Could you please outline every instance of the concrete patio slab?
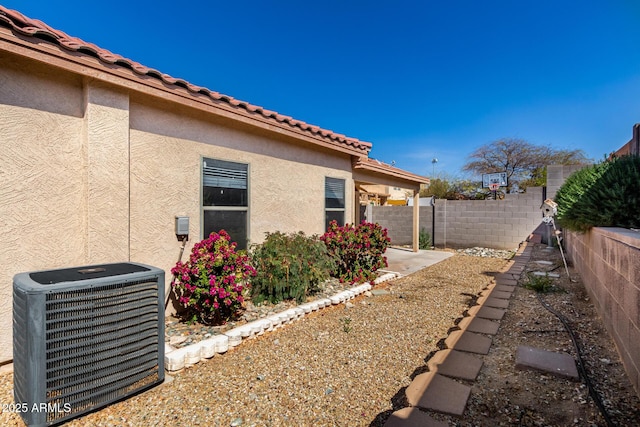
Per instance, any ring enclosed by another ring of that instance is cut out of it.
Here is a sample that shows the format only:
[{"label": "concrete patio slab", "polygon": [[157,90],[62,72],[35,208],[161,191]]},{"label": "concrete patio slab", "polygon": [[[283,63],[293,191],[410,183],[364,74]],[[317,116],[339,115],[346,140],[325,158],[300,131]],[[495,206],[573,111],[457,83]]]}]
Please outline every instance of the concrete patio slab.
[{"label": "concrete patio slab", "polygon": [[558,353],[526,346],[518,346],[516,354],[516,368],[521,370],[526,369],[530,369],[547,373],[560,377],[575,380],[580,380],[575,361],[572,356],[566,353]]},{"label": "concrete patio slab", "polygon": [[476,379],[483,365],[483,361],[479,358],[471,354],[449,349],[439,351],[429,360],[427,364],[430,370],[449,377],[472,381]]},{"label": "concrete patio slab", "polygon": [[408,403],[413,406],[444,413],[460,416],[463,414],[471,391],[471,388],[454,380],[433,372],[428,372],[416,376],[405,392]]},{"label": "concrete patio slab", "polygon": [[466,330],[472,332],[491,335],[495,335],[498,331],[500,323],[496,321],[485,319],[477,317],[464,317],[458,325],[462,330]]},{"label": "concrete patio slab", "polygon": [[492,343],[492,338],[488,337],[479,334],[461,330],[450,332],[449,336],[445,340],[445,344],[447,348],[470,353],[483,354],[488,354],[490,348]]},{"label": "concrete patio slab", "polygon": [[497,308],[488,307],[484,307],[477,305],[470,308],[468,312],[468,315],[491,320],[501,320],[504,316],[506,310]]},{"label": "concrete patio slab", "polygon": [[390,416],[384,426],[385,427],[448,427],[448,423],[433,419],[426,413],[417,408],[411,407],[407,407],[394,412]]},{"label": "concrete patio slab", "polygon": [[452,252],[439,251],[435,250],[422,250],[415,252],[408,249],[392,247],[386,250],[385,255],[387,258],[388,266],[383,271],[395,272],[401,275],[408,275],[442,261],[452,256]]}]

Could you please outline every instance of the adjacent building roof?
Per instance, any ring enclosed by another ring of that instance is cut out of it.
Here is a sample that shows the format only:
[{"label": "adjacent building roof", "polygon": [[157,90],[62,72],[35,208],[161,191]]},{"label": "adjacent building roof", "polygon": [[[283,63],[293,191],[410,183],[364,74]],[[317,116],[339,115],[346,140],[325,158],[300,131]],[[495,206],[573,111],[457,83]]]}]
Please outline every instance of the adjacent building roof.
[{"label": "adjacent building roof", "polygon": [[293,118],[234,98],[165,74],[161,72],[77,38],[72,37],[61,31],[57,30],[38,20],[29,18],[17,11],[6,8],[0,5],[0,40],[7,40],[13,35],[10,41],[16,44],[30,44],[30,48],[49,52],[42,44],[54,45],[60,48],[60,53],[64,54],[70,61],[76,61],[83,56],[98,59],[97,65],[101,66],[103,71],[112,72],[116,69],[128,70],[138,78],[139,83],[148,84],[154,80],[173,90],[182,92],[186,91],[196,99],[201,100],[203,95],[218,104],[225,104],[235,110],[242,110],[250,115],[258,115],[262,120],[267,119],[272,126],[277,125],[287,128],[292,128],[314,138],[327,142],[335,146],[356,154],[368,153],[371,148],[371,143],[358,140]]}]

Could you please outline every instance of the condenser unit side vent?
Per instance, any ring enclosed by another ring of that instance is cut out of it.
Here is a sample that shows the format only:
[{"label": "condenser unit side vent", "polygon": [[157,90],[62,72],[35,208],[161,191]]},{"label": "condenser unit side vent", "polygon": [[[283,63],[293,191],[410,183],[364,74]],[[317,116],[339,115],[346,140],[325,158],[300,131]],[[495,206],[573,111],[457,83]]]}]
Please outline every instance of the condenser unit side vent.
[{"label": "condenser unit side vent", "polygon": [[[67,273],[53,272],[41,272],[34,277],[55,276],[57,281],[39,284],[27,272],[14,277],[14,395],[16,403],[27,404],[29,408],[40,405],[52,410],[29,412],[22,414],[27,425],[49,425],[61,422],[107,405],[164,381],[164,271],[152,267],[133,264],[130,272],[122,273],[123,264],[118,264],[118,274],[109,277],[109,264],[82,268],[86,270],[104,269],[98,277],[69,281],[59,280]],[[64,269],[74,273],[74,269]]]}]

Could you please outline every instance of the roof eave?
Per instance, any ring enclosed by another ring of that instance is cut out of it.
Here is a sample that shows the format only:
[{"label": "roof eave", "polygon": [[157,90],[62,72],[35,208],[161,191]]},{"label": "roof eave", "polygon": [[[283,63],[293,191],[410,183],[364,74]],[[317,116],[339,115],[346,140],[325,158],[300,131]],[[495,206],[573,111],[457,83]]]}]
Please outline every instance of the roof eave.
[{"label": "roof eave", "polygon": [[63,48],[59,44],[21,33],[5,26],[0,26],[0,49],[90,78],[110,83],[127,89],[201,110],[255,127],[336,151],[355,156],[367,155],[371,148],[371,143],[344,136],[276,113],[191,84],[183,80],[175,79],[165,75],[161,78],[136,72],[136,68],[113,64],[108,64],[94,56],[80,52]]},{"label": "roof eave", "polygon": [[368,158],[363,158],[361,157],[354,160],[353,165],[353,170],[360,170],[370,172],[379,175],[389,176],[399,180],[406,181],[414,185],[427,184],[430,182],[429,178],[412,173]]}]

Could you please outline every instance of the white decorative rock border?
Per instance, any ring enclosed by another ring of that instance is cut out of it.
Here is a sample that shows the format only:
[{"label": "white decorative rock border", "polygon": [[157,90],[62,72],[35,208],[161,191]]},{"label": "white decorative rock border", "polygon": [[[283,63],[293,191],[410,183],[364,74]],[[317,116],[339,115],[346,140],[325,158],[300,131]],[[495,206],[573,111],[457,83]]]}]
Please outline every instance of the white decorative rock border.
[{"label": "white decorative rock border", "polygon": [[[165,343],[165,369],[171,373],[193,365],[204,359],[211,359],[217,354],[223,354],[231,348],[238,346],[243,341],[274,330],[294,321],[299,320],[307,314],[329,306],[344,303],[373,288],[371,283],[364,283],[345,291],[339,292],[331,297],[315,300],[240,326],[220,334],[191,345],[175,349],[169,345]],[[394,273],[387,273],[374,280],[376,285],[400,276]]]}]

